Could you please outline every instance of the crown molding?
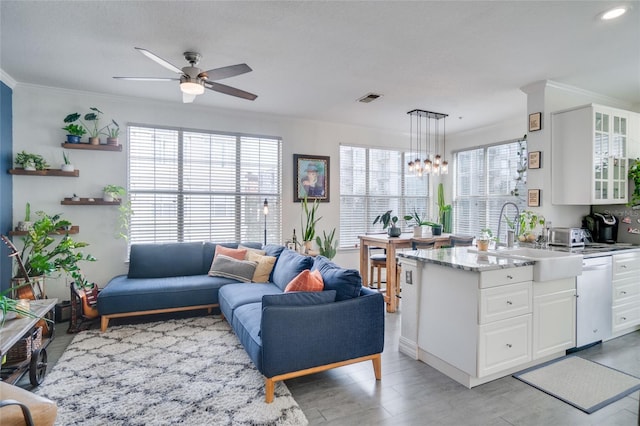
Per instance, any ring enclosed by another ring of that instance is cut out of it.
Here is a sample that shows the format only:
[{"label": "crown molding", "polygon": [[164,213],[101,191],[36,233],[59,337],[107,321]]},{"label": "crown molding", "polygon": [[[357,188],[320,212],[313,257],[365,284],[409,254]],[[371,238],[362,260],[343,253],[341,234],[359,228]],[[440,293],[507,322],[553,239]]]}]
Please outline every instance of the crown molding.
[{"label": "crown molding", "polygon": [[0,68],[0,80],[13,90],[17,84],[17,81],[3,70],[3,69]]},{"label": "crown molding", "polygon": [[521,87],[520,90],[527,94],[535,93],[536,92],[547,89],[554,89],[573,94],[584,96],[593,99],[593,103],[615,106],[616,107],[631,110],[633,106],[630,102],[625,101],[598,93],[587,90],[570,85],[550,80],[541,80]]}]

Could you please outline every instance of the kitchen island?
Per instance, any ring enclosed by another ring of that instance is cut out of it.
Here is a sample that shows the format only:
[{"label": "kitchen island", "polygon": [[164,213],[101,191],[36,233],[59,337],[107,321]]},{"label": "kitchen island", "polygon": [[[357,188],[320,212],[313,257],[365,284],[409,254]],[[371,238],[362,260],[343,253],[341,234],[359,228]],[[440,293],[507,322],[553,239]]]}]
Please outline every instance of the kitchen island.
[{"label": "kitchen island", "polygon": [[510,258],[475,252],[465,247],[444,249],[407,251],[399,254],[402,267],[402,320],[399,350],[415,359],[421,360],[469,388],[564,355],[566,350],[575,346],[575,276],[533,282],[535,261],[531,259]]}]

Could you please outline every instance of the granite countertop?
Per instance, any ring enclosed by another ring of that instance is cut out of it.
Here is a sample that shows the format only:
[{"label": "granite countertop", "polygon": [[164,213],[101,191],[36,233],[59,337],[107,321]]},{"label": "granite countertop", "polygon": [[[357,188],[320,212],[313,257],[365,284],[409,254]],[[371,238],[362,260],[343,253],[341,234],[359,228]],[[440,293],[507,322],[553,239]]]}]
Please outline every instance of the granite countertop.
[{"label": "granite countertop", "polygon": [[469,252],[467,251],[467,247],[455,247],[453,248],[447,248],[420,250],[405,251],[396,253],[398,256],[415,260],[468,271],[478,272],[512,268],[532,265],[536,264],[534,260],[527,260],[499,257],[490,254]]}]

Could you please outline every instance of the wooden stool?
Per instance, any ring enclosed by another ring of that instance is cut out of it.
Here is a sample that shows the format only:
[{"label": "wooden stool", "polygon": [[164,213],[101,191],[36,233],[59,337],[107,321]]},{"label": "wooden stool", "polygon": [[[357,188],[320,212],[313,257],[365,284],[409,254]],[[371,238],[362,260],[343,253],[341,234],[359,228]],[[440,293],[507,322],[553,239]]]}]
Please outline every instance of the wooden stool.
[{"label": "wooden stool", "polygon": [[46,398],[39,396],[19,387],[4,382],[0,382],[0,418],[3,426],[26,425],[49,426],[54,424],[57,414],[57,407],[56,403]]},{"label": "wooden stool", "polygon": [[[386,268],[386,254],[375,254],[370,256],[370,279],[367,287],[373,288],[377,288],[381,292],[385,291],[382,287],[382,275],[381,273],[383,268]],[[377,287],[372,287],[373,283],[373,277],[374,267],[377,271]]]}]

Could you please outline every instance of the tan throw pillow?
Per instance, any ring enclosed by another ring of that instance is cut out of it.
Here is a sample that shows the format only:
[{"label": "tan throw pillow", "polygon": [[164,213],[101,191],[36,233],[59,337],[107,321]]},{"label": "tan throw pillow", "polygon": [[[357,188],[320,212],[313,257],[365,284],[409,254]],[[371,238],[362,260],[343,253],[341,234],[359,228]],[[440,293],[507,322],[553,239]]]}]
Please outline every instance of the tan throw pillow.
[{"label": "tan throw pillow", "polygon": [[243,282],[250,282],[256,269],[257,264],[258,263],[246,260],[238,260],[222,254],[220,254],[214,257],[211,269],[207,275],[217,277],[224,277],[234,279]]},{"label": "tan throw pillow", "polygon": [[228,248],[219,244],[216,246],[214,258],[221,254],[238,260],[245,260],[245,258],[247,251],[246,249],[239,249]]},{"label": "tan throw pillow", "polygon": [[240,244],[238,245],[238,249],[242,249],[247,250],[247,255],[245,255],[245,260],[249,260],[248,253],[252,252],[259,255],[265,255],[266,253],[264,250],[258,249],[253,248],[244,246]]},{"label": "tan throw pillow", "polygon": [[293,279],[286,287],[284,293],[297,291],[312,292],[323,291],[324,287],[323,279],[321,275],[319,270],[315,270],[312,272],[309,270],[304,270]]},{"label": "tan throw pillow", "polygon": [[253,282],[264,283],[269,281],[269,277],[277,259],[277,258],[272,256],[260,255],[252,251],[247,251],[247,260],[257,262],[257,266],[252,279]]}]

